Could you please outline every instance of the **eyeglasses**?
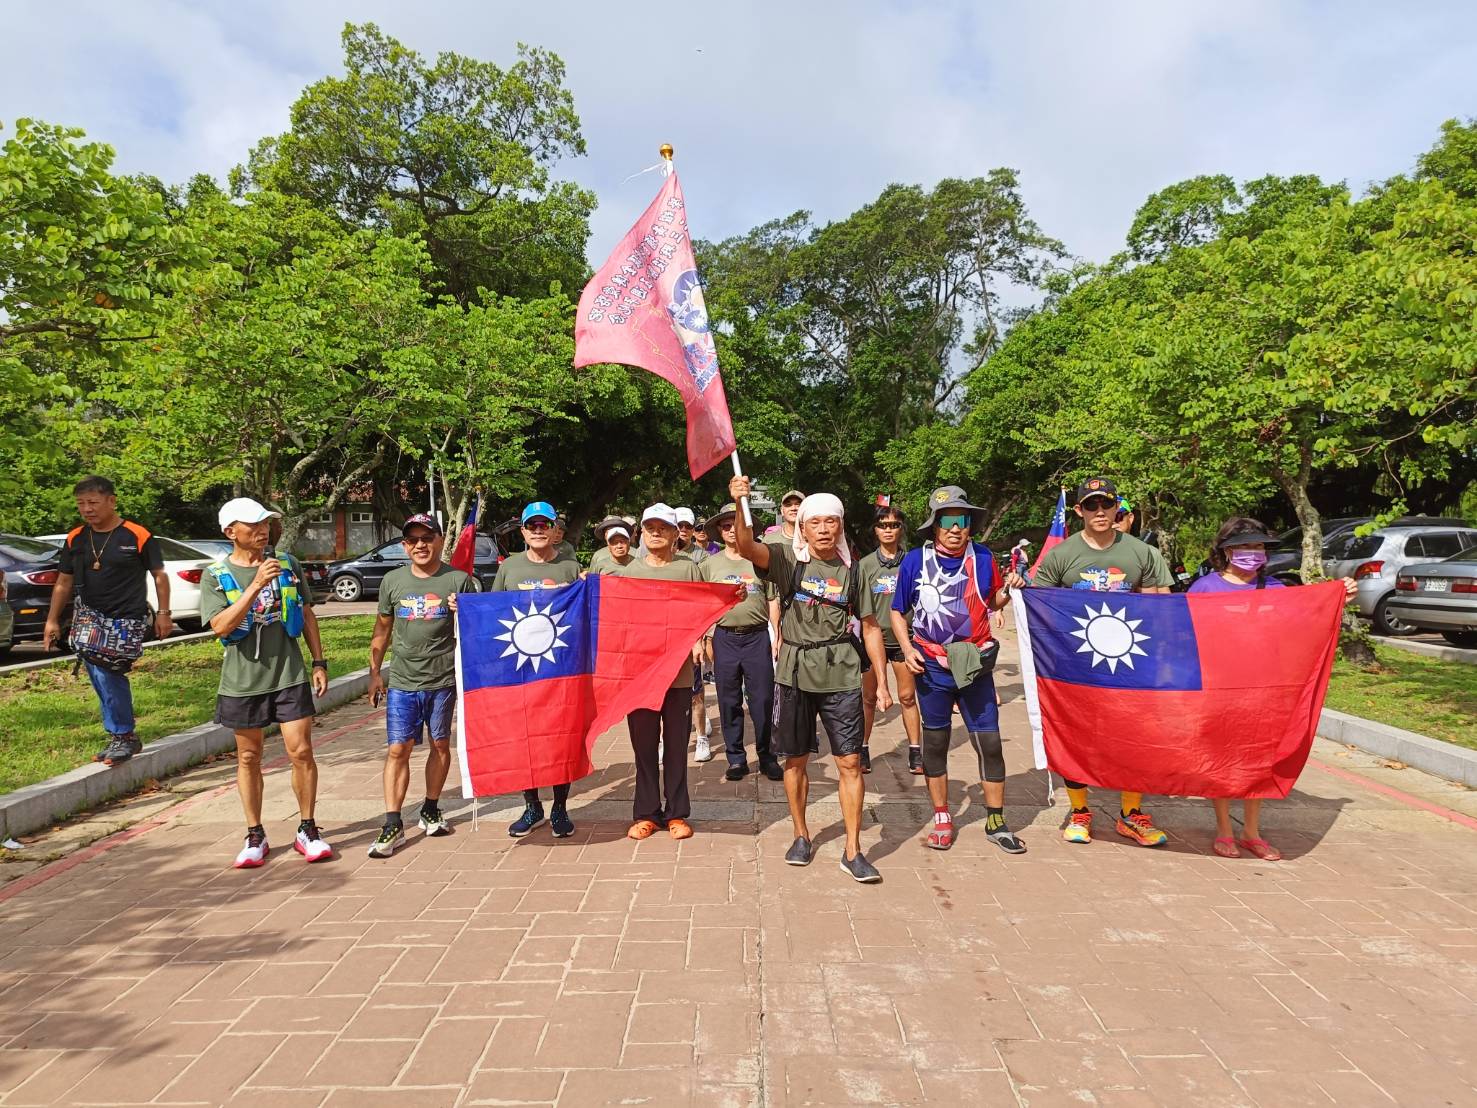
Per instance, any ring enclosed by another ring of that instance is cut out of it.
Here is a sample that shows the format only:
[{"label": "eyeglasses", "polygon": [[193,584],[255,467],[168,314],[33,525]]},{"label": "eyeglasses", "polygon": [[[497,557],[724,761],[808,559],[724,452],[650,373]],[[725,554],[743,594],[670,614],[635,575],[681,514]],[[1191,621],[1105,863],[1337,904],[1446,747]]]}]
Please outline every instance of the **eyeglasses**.
[{"label": "eyeglasses", "polygon": [[1116,501],[1107,499],[1093,498],[1079,502],[1083,511],[1092,513],[1105,512],[1116,509]]},{"label": "eyeglasses", "polygon": [[896,530],[901,528],[902,524],[896,521],[886,521],[875,524],[877,530]]},{"label": "eyeglasses", "polygon": [[404,536],[403,541],[404,545],[408,548],[420,546],[425,546],[429,547],[435,544],[435,535],[415,535],[413,536]]},{"label": "eyeglasses", "polygon": [[950,514],[940,516],[938,520],[938,526],[945,530],[956,529],[969,530],[970,518],[967,514]]}]

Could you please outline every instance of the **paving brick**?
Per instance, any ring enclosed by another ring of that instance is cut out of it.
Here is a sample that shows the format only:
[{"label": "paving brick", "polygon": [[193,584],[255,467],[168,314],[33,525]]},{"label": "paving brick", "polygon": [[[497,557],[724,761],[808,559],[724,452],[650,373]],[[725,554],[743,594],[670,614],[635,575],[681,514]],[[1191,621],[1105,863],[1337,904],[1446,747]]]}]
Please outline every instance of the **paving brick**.
[{"label": "paving brick", "polygon": [[353,1040],[340,1038],[331,1045],[308,1073],[302,1083],[312,1086],[386,1087],[392,1085],[416,1046],[415,1041],[399,1040]]},{"label": "paving brick", "polygon": [[167,1088],[162,1097],[167,1100],[223,1103],[233,1095],[279,1047],[285,1037],[271,1034],[226,1035],[220,1037],[188,1065]]},{"label": "paving brick", "polygon": [[428,1029],[408,1066],[397,1081],[403,1086],[428,1085],[465,1085],[489,1044],[497,1027],[497,1021],[490,1019],[465,1018],[439,1020]]}]

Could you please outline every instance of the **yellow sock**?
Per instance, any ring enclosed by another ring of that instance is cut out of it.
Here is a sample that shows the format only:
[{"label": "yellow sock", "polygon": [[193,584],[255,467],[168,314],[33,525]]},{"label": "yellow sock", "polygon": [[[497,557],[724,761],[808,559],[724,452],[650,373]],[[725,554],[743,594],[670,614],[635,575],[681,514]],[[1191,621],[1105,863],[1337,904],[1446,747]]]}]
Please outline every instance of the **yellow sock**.
[{"label": "yellow sock", "polygon": [[1141,807],[1142,793],[1138,792],[1123,791],[1121,794],[1121,812],[1125,815]]},{"label": "yellow sock", "polygon": [[1074,810],[1086,809],[1087,805],[1087,801],[1088,791],[1086,787],[1078,788],[1074,788],[1068,787],[1067,791],[1070,803]]}]

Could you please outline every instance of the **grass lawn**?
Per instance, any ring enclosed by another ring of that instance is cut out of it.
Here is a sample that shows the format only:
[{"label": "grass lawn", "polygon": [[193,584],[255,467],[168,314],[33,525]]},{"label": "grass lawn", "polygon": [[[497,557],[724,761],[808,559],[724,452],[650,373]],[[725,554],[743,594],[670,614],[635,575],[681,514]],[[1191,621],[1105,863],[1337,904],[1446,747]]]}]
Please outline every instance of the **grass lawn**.
[{"label": "grass lawn", "polygon": [[1340,658],[1335,665],[1326,701],[1326,707],[1477,750],[1477,665],[1448,662],[1378,645],[1375,652],[1386,672],[1375,674],[1363,672]]},{"label": "grass lawn", "polygon": [[[0,795],[88,763],[104,743],[97,700],[84,670],[74,679],[70,662],[0,676]],[[216,641],[199,640],[179,645],[147,649],[131,673],[138,735],[145,743],[213,719],[222,648]],[[322,619],[319,624],[333,677],[366,667],[374,615]]]}]

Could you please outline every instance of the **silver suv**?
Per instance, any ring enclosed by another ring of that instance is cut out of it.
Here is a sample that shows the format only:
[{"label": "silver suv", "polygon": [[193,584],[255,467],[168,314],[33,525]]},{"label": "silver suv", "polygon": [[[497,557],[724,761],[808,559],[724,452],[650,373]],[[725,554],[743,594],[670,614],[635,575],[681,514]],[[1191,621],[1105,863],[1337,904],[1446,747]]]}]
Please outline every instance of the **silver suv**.
[{"label": "silver suv", "polygon": [[1324,572],[1331,578],[1353,577],[1357,587],[1355,602],[1361,615],[1371,619],[1374,633],[1385,635],[1412,634],[1418,629],[1398,619],[1387,610],[1395,595],[1396,580],[1400,570],[1413,563],[1439,561],[1477,543],[1477,528],[1446,525],[1422,526],[1390,526],[1361,537],[1351,534],[1336,541],[1326,553],[1323,564]]}]

